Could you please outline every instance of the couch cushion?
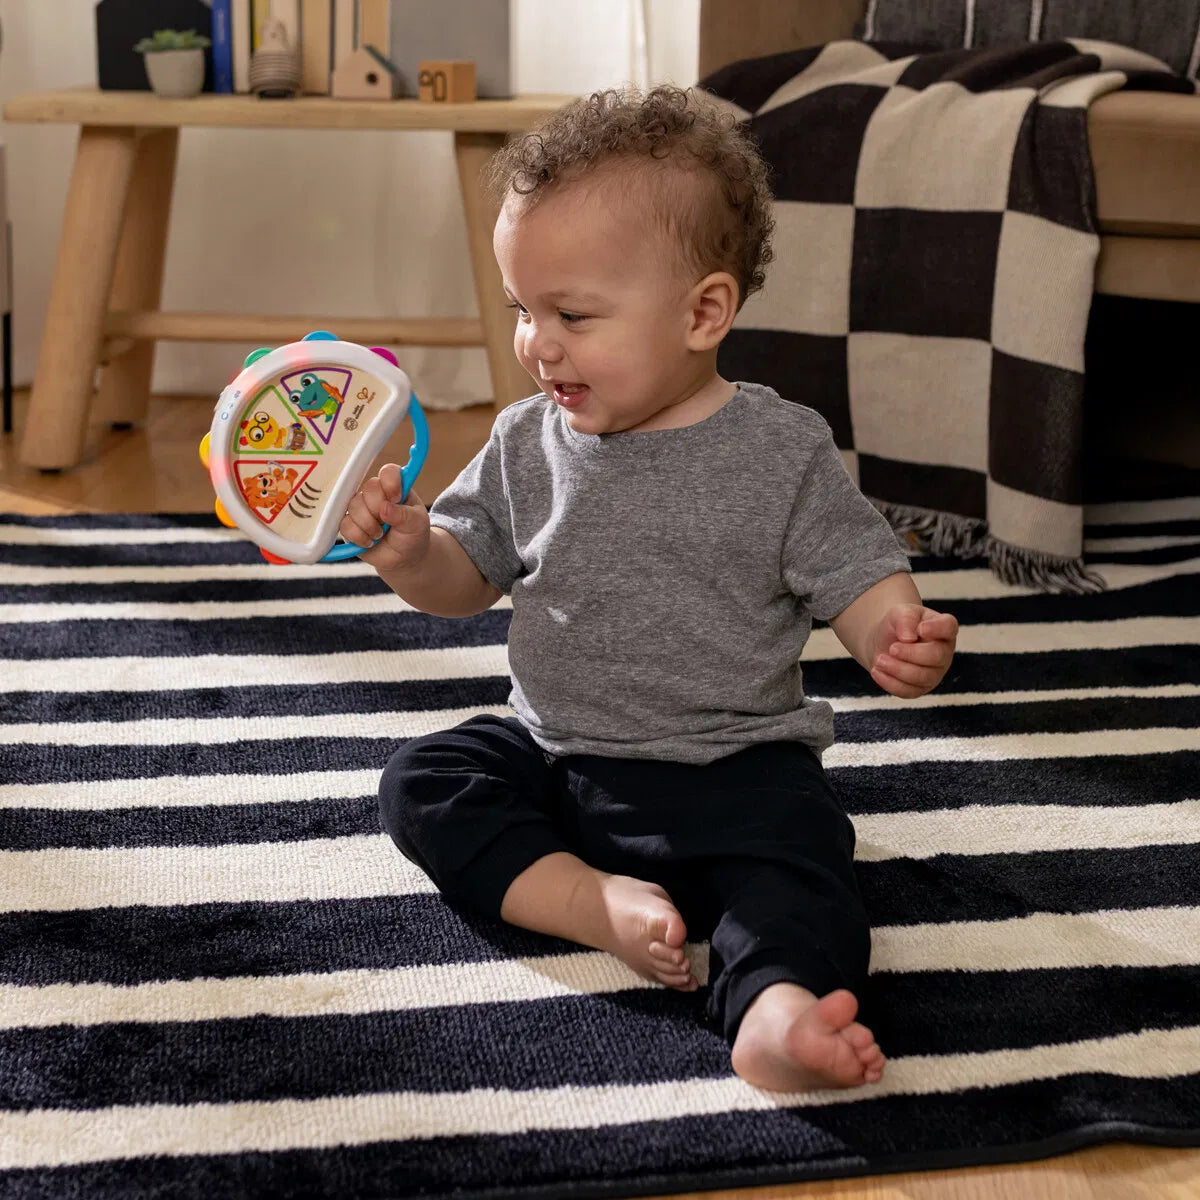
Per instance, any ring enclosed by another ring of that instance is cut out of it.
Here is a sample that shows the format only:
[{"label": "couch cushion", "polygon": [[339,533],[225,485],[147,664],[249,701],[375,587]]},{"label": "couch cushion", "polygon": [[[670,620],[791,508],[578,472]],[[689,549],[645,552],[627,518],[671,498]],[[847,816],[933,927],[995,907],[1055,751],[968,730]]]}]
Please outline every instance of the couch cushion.
[{"label": "couch cushion", "polygon": [[1089,111],[1089,138],[1096,182],[1098,218],[1102,232],[1167,236],[1200,236],[1200,96],[1151,92],[1117,91],[1093,101]]}]

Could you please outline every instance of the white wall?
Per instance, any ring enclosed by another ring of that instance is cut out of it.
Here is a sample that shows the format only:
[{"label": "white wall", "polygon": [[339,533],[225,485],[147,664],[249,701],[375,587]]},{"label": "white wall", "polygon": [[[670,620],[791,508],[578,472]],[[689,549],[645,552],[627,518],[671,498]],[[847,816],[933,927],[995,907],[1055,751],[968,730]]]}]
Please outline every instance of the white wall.
[{"label": "white wall", "polygon": [[[449,135],[187,129],[181,135],[163,299],[164,309],[464,316],[476,311]],[[8,155],[9,212],[14,226],[14,375],[19,386],[28,384],[35,365],[77,132],[74,126],[5,124],[0,124]],[[515,75],[519,91],[581,93],[631,80],[631,0],[516,0]],[[0,101],[25,92],[96,82],[94,15],[91,0],[1,0]],[[699,0],[646,0],[651,82],[693,83],[697,73]],[[453,408],[491,395],[483,351],[411,348],[403,358],[426,404]],[[217,393],[253,344],[160,343],[153,387],[164,393]]]}]

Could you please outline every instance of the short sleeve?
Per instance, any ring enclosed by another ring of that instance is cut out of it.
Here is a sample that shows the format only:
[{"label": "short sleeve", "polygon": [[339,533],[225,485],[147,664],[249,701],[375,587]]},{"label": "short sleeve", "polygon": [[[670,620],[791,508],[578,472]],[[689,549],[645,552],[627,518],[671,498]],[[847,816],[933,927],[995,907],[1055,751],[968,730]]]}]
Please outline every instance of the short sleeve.
[{"label": "short sleeve", "polygon": [[784,543],[782,569],[784,582],[816,618],[826,620],[834,617],[877,582],[890,575],[911,570],[909,562],[888,522],[854,484],[830,435],[827,431],[813,454],[800,481]]},{"label": "short sleeve", "polygon": [[430,524],[446,530],[454,536],[488,582],[505,594],[509,594],[515,581],[523,571],[523,565],[516,549],[508,493],[505,483],[503,444],[495,427],[489,440],[430,508]]}]

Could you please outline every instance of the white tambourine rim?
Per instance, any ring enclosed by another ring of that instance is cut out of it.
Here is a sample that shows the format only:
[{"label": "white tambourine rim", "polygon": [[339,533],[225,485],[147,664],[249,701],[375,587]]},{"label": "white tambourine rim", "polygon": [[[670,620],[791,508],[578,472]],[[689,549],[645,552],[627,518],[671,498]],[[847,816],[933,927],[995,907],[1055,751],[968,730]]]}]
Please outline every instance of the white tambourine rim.
[{"label": "white tambourine rim", "polygon": [[[268,352],[244,368],[221,393],[214,415],[209,442],[209,470],[214,490],[229,516],[243,533],[270,553],[295,563],[316,564],[335,542],[346,503],[386,441],[408,411],[412,388],[408,375],[387,358],[357,343],[329,340],[290,342]],[[303,544],[281,536],[251,512],[235,480],[234,463],[238,455],[230,455],[231,425],[258,389],[280,375],[309,367],[318,369],[323,366],[356,368],[376,376],[392,388],[370,428],[352,450],[341,473],[338,486],[315,523],[311,537]],[[342,503],[336,503],[337,491],[344,488],[347,493]]]}]

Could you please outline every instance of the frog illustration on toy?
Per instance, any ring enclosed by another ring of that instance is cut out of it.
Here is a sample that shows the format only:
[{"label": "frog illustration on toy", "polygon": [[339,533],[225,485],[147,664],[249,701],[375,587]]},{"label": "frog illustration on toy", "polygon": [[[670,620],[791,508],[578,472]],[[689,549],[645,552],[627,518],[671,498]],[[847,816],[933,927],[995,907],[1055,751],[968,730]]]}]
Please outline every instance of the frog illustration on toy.
[{"label": "frog illustration on toy", "polygon": [[332,384],[310,373],[306,373],[301,377],[299,389],[289,393],[289,398],[296,407],[300,415],[311,418],[323,417],[327,425],[333,421],[344,399],[344,395]]}]

